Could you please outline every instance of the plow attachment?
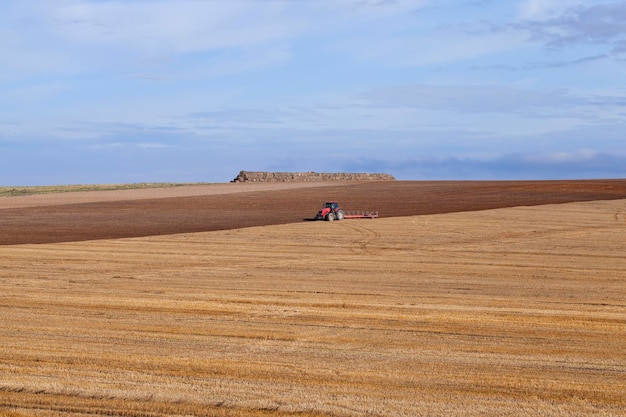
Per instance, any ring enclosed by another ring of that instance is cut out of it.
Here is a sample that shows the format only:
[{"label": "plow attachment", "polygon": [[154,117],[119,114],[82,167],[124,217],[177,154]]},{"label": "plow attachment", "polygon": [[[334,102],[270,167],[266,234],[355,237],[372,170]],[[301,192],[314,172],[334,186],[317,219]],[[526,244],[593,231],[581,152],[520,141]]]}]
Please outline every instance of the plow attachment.
[{"label": "plow attachment", "polygon": [[378,212],[379,211],[355,211],[351,212],[345,212],[344,214],[344,218],[347,219],[352,219],[367,218],[372,219],[377,218],[379,217]]}]

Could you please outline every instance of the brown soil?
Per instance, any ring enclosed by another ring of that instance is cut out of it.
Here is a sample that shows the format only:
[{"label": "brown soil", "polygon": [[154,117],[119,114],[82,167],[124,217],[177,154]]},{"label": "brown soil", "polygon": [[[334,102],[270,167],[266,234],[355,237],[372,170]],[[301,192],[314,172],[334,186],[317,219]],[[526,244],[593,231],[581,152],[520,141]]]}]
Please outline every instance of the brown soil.
[{"label": "brown soil", "polygon": [[410,181],[327,184],[219,184],[194,187],[151,190],[128,190],[116,192],[86,193],[71,193],[43,196],[17,197],[0,199],[0,245],[65,242],[234,229],[246,227],[299,222],[312,218],[324,201],[339,200],[344,210],[378,210],[381,217],[391,217],[482,210],[496,208],[626,198],[626,180],[583,180],[577,181]]}]

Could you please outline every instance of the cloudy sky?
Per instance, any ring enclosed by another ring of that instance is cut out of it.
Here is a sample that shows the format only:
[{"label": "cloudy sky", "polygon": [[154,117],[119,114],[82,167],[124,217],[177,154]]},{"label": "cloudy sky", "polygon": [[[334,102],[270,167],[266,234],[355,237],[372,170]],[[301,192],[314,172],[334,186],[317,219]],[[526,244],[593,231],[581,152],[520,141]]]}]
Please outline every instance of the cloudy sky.
[{"label": "cloudy sky", "polygon": [[154,182],[224,182],[233,179],[240,170],[387,172],[401,179],[534,179],[626,177],[626,0],[12,0],[0,0],[0,185]]}]

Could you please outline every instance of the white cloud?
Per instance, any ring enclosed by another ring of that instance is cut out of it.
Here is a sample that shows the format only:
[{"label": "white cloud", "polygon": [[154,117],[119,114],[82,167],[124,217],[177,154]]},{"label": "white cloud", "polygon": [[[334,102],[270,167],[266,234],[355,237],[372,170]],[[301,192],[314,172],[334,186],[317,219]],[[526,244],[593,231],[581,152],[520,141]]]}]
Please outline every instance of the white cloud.
[{"label": "white cloud", "polygon": [[519,9],[519,18],[525,20],[546,20],[563,14],[563,12],[575,5],[580,4],[580,0],[527,0],[520,3],[518,7]]},{"label": "white cloud", "polygon": [[392,15],[402,13],[412,12],[419,9],[419,8],[432,2],[432,0],[335,0],[336,3],[362,15],[368,15],[380,17],[386,15]]},{"label": "white cloud", "polygon": [[598,158],[602,153],[589,149],[580,149],[575,151],[565,152],[557,152],[545,154],[531,154],[525,157],[528,162],[545,163],[570,163],[591,161]]},{"label": "white cloud", "polygon": [[45,102],[49,99],[70,88],[70,84],[66,82],[51,82],[49,83],[44,83],[30,84],[26,86],[7,89],[2,92],[4,100],[10,101],[14,105],[28,105],[32,107],[38,103]]},{"label": "white cloud", "polygon": [[[286,8],[284,4],[274,2],[234,1],[205,2],[184,0],[178,1],[160,1],[108,2],[78,2],[57,9],[52,17],[57,24],[57,29],[68,42],[92,45],[108,45],[156,54],[184,53],[234,47],[245,47],[268,42],[288,36],[299,30],[295,21],[281,18]],[[281,19],[283,24],[278,24],[277,19]]]},{"label": "white cloud", "polygon": [[349,159],[343,161],[344,169],[358,171],[374,171],[389,172],[399,179],[503,179],[568,179],[591,178],[619,178],[626,175],[626,154],[611,152],[597,152],[585,150],[577,150],[569,152],[554,152],[506,153],[486,158],[469,156],[465,157],[424,157],[407,155],[400,159],[373,158]]},{"label": "white cloud", "polygon": [[577,2],[569,1],[557,2],[532,0],[525,3],[528,12],[521,14],[526,21],[521,24],[534,38],[543,42],[553,48],[571,47],[585,44],[592,45],[609,46],[612,52],[620,52],[620,47],[626,40],[626,2],[598,1]]},{"label": "white cloud", "polygon": [[89,148],[96,150],[103,149],[108,149],[106,148],[122,150],[134,148],[141,149],[170,149],[177,148],[177,146],[171,145],[155,142],[142,142],[138,143],[120,142],[114,142],[108,143],[94,145]]},{"label": "white cloud", "polygon": [[517,112],[540,108],[568,108],[574,105],[580,105],[586,102],[564,90],[552,89],[539,90],[521,89],[506,86],[492,85],[465,86],[443,85],[438,86],[414,84],[375,89],[359,95],[359,98],[363,99],[375,106],[407,107],[454,111],[470,113],[481,113],[485,112],[502,113]]},{"label": "white cloud", "polygon": [[[226,1],[169,0],[98,1],[80,0],[61,0],[52,2],[40,0],[5,0],[0,5],[0,56],[12,57],[0,67],[0,81],[24,78],[41,74],[61,76],[82,74],[94,71],[118,71],[141,73],[158,61],[167,62],[178,56],[188,56],[236,51],[234,58],[240,61],[240,54],[250,57],[256,49],[272,57],[271,60],[255,58],[249,69],[264,68],[267,62],[277,66],[286,62],[286,53],[301,37],[320,36],[333,43],[332,37],[341,37],[353,31],[363,32],[388,19],[405,15],[423,2],[413,0],[377,1],[328,0],[320,1],[248,0]],[[210,62],[208,70],[221,74],[220,65],[227,72],[231,66],[242,67],[235,62],[219,63]],[[148,71],[145,77],[160,78]]]},{"label": "white cloud", "polygon": [[[0,82],[26,78],[43,74],[50,76],[71,76],[93,72],[111,71],[138,72],[139,68],[152,68],[156,61],[167,62],[178,56],[228,50],[251,56],[254,49],[260,48],[273,57],[269,60],[275,62],[277,53],[284,56],[285,46],[280,42],[289,41],[311,27],[306,14],[294,14],[295,7],[291,2],[277,1],[216,1],[168,0],[106,1],[64,0],[52,2],[7,0],[0,3],[0,56],[8,57],[0,68]],[[226,71],[236,63],[216,63]],[[269,62],[258,57],[253,59],[252,68],[258,68],[258,61]],[[275,46],[275,51],[268,50],[270,45]]]},{"label": "white cloud", "polygon": [[414,0],[362,0],[310,1],[250,0],[228,1],[166,0],[107,1],[101,2],[73,0],[53,9],[49,7],[41,18],[55,25],[54,29],[68,43],[98,46],[111,46],[150,53],[176,54],[230,48],[245,48],[281,40],[288,40],[306,33],[323,33],[329,30],[338,30],[348,23],[352,25],[402,15],[414,9],[422,2]]},{"label": "white cloud", "polygon": [[519,33],[512,32],[502,33],[486,33],[469,36],[459,31],[446,30],[435,35],[417,34],[388,34],[382,37],[375,31],[370,35],[347,38],[336,43],[334,47],[363,60],[372,61],[392,67],[404,66],[413,67],[434,66],[458,63],[517,49],[522,48],[528,45],[526,37]]}]

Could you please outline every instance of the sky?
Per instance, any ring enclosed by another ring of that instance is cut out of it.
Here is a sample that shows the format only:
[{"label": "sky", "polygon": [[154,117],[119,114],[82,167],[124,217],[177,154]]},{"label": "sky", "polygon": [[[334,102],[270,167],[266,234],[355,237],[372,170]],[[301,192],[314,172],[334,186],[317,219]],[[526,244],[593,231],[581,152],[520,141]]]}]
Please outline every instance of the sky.
[{"label": "sky", "polygon": [[626,178],[626,0],[47,0],[0,0],[0,186],[157,182],[229,182],[241,171],[386,172],[401,180],[470,180]]}]

